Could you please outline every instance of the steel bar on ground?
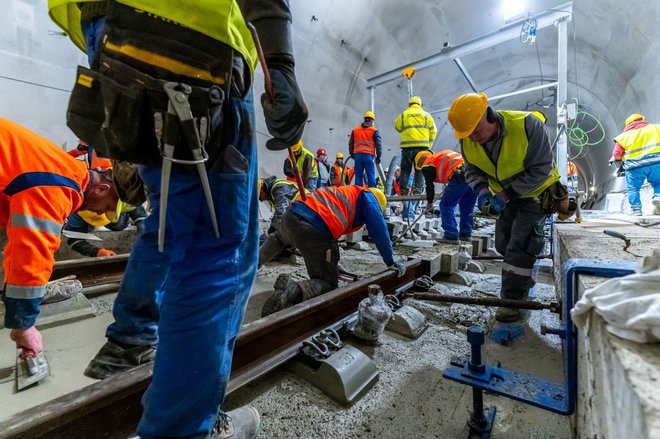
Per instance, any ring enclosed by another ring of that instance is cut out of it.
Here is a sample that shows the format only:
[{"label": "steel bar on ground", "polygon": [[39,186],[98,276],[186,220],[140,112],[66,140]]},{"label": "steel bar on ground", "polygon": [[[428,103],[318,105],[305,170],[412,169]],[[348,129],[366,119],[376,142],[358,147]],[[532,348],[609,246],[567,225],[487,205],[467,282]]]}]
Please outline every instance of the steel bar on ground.
[{"label": "steel bar on ground", "polygon": [[[298,351],[302,341],[328,327],[335,326],[344,319],[348,319],[357,309],[359,302],[368,295],[367,286],[373,283],[379,284],[384,292],[392,292],[401,286],[429,272],[429,261],[412,260],[405,263],[407,270],[405,276],[398,278],[395,270],[389,270],[355,282],[343,287],[243,326],[237,338],[228,393],[233,391],[261,376],[295,356]],[[15,415],[0,424],[0,438],[86,439],[92,437],[103,437],[107,439],[125,438],[134,432],[142,412],[140,400],[151,379],[151,365],[144,365],[127,372],[119,374]]]},{"label": "steel bar on ground", "polygon": [[386,198],[388,202],[399,201],[425,201],[427,196],[423,195],[398,195],[396,196],[386,196]]},{"label": "steel bar on ground", "polygon": [[51,275],[50,280],[56,280],[71,275],[76,275],[76,278],[82,283],[84,287],[120,281],[128,260],[129,254],[98,258],[83,258],[61,261],[56,262]]},{"label": "steel bar on ground", "polygon": [[442,302],[456,303],[498,307],[505,307],[522,309],[539,310],[547,309],[553,312],[560,312],[560,307],[558,303],[551,303],[547,304],[533,301],[523,300],[517,300],[494,298],[486,298],[464,297],[431,293],[426,293],[406,292],[405,296],[418,300],[422,300]]}]

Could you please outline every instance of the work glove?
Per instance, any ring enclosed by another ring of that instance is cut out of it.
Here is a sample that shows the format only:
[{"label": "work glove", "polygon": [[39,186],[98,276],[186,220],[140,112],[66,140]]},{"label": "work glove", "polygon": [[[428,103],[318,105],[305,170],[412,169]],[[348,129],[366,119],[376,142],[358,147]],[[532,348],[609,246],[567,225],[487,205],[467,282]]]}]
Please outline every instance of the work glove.
[{"label": "work glove", "polygon": [[284,56],[274,56],[267,59],[268,69],[271,77],[273,93],[272,99],[265,93],[260,96],[268,131],[274,138],[267,141],[266,145],[269,150],[283,150],[295,144],[301,139],[308,115],[308,111],[295,78],[294,63],[292,57]]},{"label": "work glove", "polygon": [[97,257],[116,256],[116,253],[111,250],[103,248],[101,248],[97,253]]},{"label": "work glove", "polygon": [[406,272],[406,269],[404,265],[398,262],[393,262],[395,263],[388,267],[388,268],[396,270],[397,272],[398,277],[402,277]]},{"label": "work glove", "polygon": [[27,356],[31,356],[35,357],[43,351],[43,341],[40,332],[34,326],[24,329],[12,329],[10,333],[10,339],[16,342],[16,347],[22,349],[21,359]]},{"label": "work glove", "polygon": [[498,216],[504,209],[504,194],[496,196],[493,196],[489,189],[487,187],[480,189],[477,201],[478,208],[482,211],[481,212],[487,215]]}]

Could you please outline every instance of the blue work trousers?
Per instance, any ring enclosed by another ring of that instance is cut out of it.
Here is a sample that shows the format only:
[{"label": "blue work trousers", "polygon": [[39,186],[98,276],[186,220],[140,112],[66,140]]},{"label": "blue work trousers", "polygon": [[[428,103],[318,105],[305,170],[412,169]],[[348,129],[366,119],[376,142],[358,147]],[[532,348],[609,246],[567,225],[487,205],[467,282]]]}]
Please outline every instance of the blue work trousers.
[{"label": "blue work trousers", "polygon": [[653,188],[655,198],[656,197],[660,197],[660,164],[656,164],[627,170],[626,171],[627,194],[629,203],[633,210],[641,210],[642,206],[640,195],[640,190],[646,179]]},{"label": "blue work trousers", "polygon": [[368,187],[377,187],[376,179],[375,156],[364,153],[356,153],[353,155],[355,166],[355,185],[359,186],[363,186],[364,180],[366,180]]},{"label": "blue work trousers", "polygon": [[[440,206],[442,225],[444,232],[444,238],[449,239],[468,238],[471,236],[473,224],[472,214],[477,197],[477,195],[465,181],[464,177],[458,174],[454,174],[447,184],[443,195],[440,201]],[[455,209],[457,205],[459,206],[460,218],[460,233],[455,218]]]}]

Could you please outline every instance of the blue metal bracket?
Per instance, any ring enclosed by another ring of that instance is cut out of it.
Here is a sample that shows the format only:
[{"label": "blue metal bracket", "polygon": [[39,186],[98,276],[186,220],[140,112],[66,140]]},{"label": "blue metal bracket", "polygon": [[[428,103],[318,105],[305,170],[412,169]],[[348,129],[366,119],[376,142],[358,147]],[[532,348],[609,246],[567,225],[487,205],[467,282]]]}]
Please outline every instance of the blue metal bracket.
[{"label": "blue metal bracket", "polygon": [[[471,386],[476,389],[485,390],[559,414],[568,415],[574,413],[577,395],[577,346],[576,333],[570,313],[575,304],[578,274],[611,278],[623,276],[634,273],[634,262],[613,260],[571,259],[564,264],[565,276],[562,324],[558,330],[552,330],[547,332],[559,335],[564,341],[564,382],[560,384],[522,373],[513,372],[496,365],[477,368],[469,361],[462,362],[455,358],[443,373],[443,377]],[[475,344],[471,341],[474,358]]]}]

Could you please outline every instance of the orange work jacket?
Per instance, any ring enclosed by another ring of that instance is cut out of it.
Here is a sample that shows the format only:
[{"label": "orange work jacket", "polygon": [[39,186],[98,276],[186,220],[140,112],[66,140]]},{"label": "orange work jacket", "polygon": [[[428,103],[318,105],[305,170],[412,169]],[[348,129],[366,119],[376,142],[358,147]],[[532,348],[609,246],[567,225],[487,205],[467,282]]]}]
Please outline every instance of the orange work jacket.
[{"label": "orange work jacket", "polygon": [[360,229],[362,225],[355,227],[352,225],[356,215],[355,211],[357,200],[361,193],[368,189],[352,185],[338,187],[323,187],[312,192],[308,195],[306,201],[297,201],[305,204],[319,215],[325,222],[334,239],[337,239],[343,235]]},{"label": "orange work jacket", "polygon": [[56,145],[21,126],[5,119],[0,118],[0,206],[0,227],[5,228],[8,240],[3,265],[6,285],[5,290],[6,297],[17,299],[37,299],[43,297],[54,263],[54,254],[60,244],[60,234],[67,217],[81,206],[90,177],[86,164],[73,158]]},{"label": "orange work jacket", "polygon": [[437,183],[447,184],[449,180],[452,176],[455,169],[463,164],[464,162],[461,154],[450,150],[443,150],[434,154],[433,154],[427,158],[421,168],[430,167],[435,167],[436,171],[436,177],[434,181]]},{"label": "orange work jacket", "polygon": [[374,137],[373,136],[376,129],[374,126],[364,127],[361,125],[353,129],[353,135],[354,139],[353,148],[353,153],[364,153],[369,154],[375,156],[376,152],[375,147]]}]

